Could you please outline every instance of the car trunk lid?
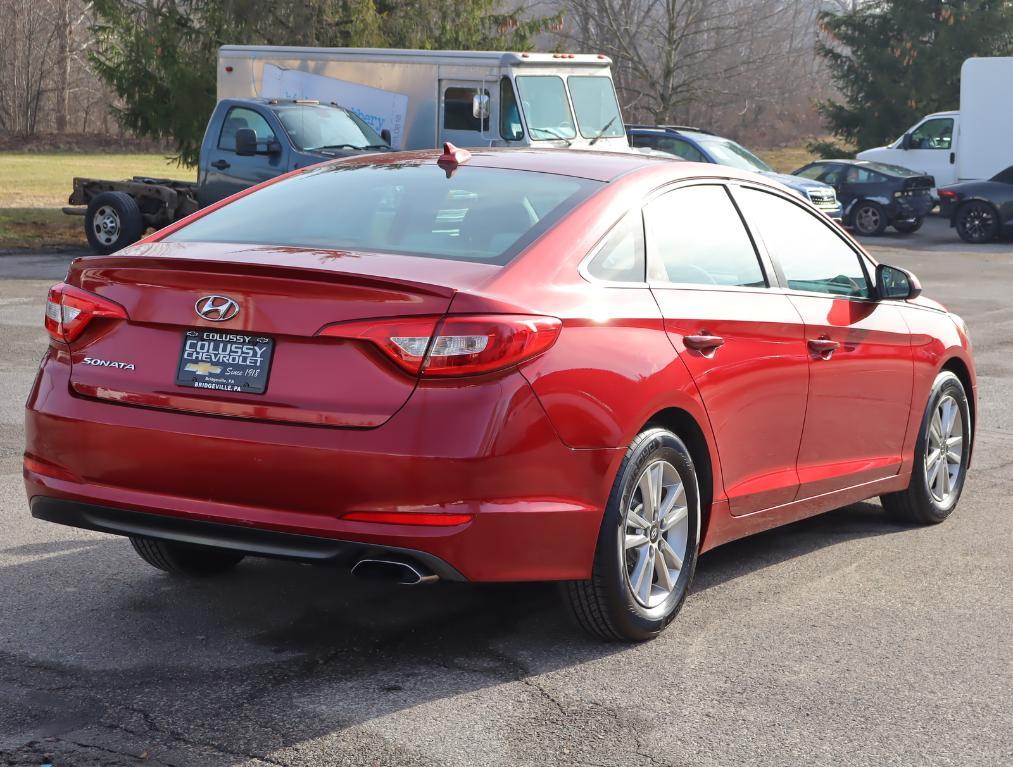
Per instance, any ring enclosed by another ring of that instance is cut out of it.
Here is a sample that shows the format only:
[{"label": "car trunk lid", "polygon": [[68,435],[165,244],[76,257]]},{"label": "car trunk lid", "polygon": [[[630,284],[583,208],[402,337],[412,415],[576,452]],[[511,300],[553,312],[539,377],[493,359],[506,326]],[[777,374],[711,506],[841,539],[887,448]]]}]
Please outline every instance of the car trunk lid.
[{"label": "car trunk lid", "polygon": [[[329,324],[385,318],[443,315],[457,290],[482,284],[498,267],[428,258],[287,248],[195,243],[156,243],[105,257],[81,259],[73,263],[67,282],[120,304],[127,311],[128,320],[96,320],[72,346],[71,386],[78,394],[123,404],[232,417],[336,427],[373,428],[385,422],[409,399],[418,379],[396,367],[366,341],[318,336],[320,329]],[[216,311],[230,301],[228,313]]]}]

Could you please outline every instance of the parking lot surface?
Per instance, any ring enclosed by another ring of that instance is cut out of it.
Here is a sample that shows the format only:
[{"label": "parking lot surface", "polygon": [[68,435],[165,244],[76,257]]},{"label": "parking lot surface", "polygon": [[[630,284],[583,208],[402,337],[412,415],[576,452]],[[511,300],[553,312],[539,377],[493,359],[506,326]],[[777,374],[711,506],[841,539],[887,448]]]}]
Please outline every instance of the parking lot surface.
[{"label": "parking lot surface", "polygon": [[224,579],[177,581],[144,565],[126,540],[35,521],[29,516],[21,479],[23,404],[46,340],[41,317],[47,286],[62,275],[70,255],[0,255],[0,718],[0,765],[377,765],[877,765],[1010,765],[1013,753],[1013,243],[967,247],[938,219],[912,237],[888,236],[868,243],[877,259],[915,270],[928,293],[968,320],[977,358],[981,407],[974,464],[958,512],[940,527],[914,528],[892,524],[876,502],[863,503],[722,547],[701,558],[695,585],[683,613],[657,641],[631,647],[586,640],[567,621],[551,586],[442,584],[414,588],[360,583],[340,571],[250,559]]}]

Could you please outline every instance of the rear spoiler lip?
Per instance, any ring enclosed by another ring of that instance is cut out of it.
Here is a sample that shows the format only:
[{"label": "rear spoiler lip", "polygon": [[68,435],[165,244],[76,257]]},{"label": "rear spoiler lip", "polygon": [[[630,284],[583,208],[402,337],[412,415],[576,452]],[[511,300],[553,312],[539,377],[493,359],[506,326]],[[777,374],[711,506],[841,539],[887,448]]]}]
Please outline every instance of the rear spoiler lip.
[{"label": "rear spoiler lip", "polygon": [[132,255],[115,254],[106,256],[91,256],[75,259],[70,265],[66,281],[71,284],[82,288],[81,277],[85,272],[97,269],[136,269],[175,270],[199,273],[227,273],[314,281],[326,283],[340,283],[380,289],[399,288],[420,294],[449,299],[457,292],[458,288],[399,278],[344,271],[332,268],[314,268],[300,265],[266,264],[220,258],[177,258],[136,253]]}]

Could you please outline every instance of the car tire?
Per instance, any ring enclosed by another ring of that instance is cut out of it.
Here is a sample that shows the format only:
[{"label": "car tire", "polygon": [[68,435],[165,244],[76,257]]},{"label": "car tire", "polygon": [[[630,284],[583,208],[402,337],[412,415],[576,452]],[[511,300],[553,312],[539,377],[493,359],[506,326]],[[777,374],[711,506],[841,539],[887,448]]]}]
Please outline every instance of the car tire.
[{"label": "car tire", "polygon": [[[943,370],[935,379],[922,421],[914,453],[914,464],[909,485],[905,490],[881,496],[882,505],[896,520],[908,523],[928,525],[943,522],[955,509],[964,485],[970,454],[972,427],[969,403],[962,382],[953,372]],[[946,445],[946,452],[940,451],[940,445]]]},{"label": "car tire", "polygon": [[917,231],[922,227],[925,218],[917,218],[906,220],[897,220],[892,223],[892,227],[898,232],[902,234],[911,234]]},{"label": "car tire", "polygon": [[888,224],[888,218],[883,208],[877,203],[867,200],[863,200],[856,205],[852,213],[851,219],[853,228],[860,234],[864,236],[879,236],[884,232]]},{"label": "car tire", "polygon": [[971,244],[982,244],[990,242],[999,234],[999,220],[995,207],[983,201],[970,201],[962,205],[958,210],[954,218],[954,225],[960,238],[964,241]]},{"label": "car tire", "polygon": [[140,536],[131,536],[130,541],[137,554],[146,562],[156,568],[177,576],[204,577],[221,574],[235,567],[245,556],[244,552],[208,546],[161,540]]},{"label": "car tire", "polygon": [[[699,551],[700,519],[699,491],[692,457],[680,438],[664,428],[649,428],[637,436],[627,450],[614,482],[603,517],[590,579],[564,583],[564,594],[577,624],[591,635],[609,641],[643,641],[655,637],[673,620],[683,605],[694,575]],[[661,489],[647,495],[655,499],[652,503],[644,504],[645,491],[652,487]]]},{"label": "car tire", "polygon": [[146,228],[144,220],[136,201],[129,195],[122,192],[104,192],[97,195],[89,202],[85,217],[85,230],[88,241],[93,251],[101,255],[110,254],[132,244],[141,238]]}]

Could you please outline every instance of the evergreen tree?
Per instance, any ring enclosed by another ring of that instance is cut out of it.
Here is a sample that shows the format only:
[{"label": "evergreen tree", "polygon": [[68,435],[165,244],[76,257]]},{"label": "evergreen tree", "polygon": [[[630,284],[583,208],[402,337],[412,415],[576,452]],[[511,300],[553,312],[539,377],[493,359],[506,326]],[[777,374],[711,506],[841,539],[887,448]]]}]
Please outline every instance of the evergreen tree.
[{"label": "evergreen tree", "polygon": [[524,18],[521,11],[497,13],[497,0],[277,0],[267,3],[249,0],[95,0],[95,44],[90,58],[97,74],[111,86],[123,105],[112,110],[122,125],[137,135],[174,140],[180,164],[195,165],[206,124],[215,104],[217,48],[225,44],[379,47],[482,50],[531,50],[534,36],[559,21],[559,17]]},{"label": "evergreen tree", "polygon": [[1008,0],[890,0],[862,4],[854,12],[841,14],[825,11],[819,15],[821,37],[817,51],[830,64],[831,76],[843,99],[822,101],[817,107],[833,135],[860,150],[890,142],[925,113],[958,108],[960,67],[965,59],[976,56],[996,56],[1013,54],[1013,3]]}]

